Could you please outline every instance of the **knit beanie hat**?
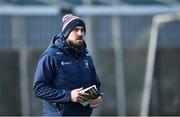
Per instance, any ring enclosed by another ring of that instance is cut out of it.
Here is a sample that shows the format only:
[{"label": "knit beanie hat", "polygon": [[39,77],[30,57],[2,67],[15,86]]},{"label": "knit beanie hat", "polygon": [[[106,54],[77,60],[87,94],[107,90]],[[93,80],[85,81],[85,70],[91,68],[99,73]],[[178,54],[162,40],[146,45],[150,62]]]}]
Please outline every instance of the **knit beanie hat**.
[{"label": "knit beanie hat", "polygon": [[72,30],[77,26],[82,26],[83,27],[85,32],[86,32],[86,29],[84,21],[80,18],[71,14],[67,14],[63,16],[62,21],[63,26],[62,27],[62,34],[64,37],[66,39]]}]

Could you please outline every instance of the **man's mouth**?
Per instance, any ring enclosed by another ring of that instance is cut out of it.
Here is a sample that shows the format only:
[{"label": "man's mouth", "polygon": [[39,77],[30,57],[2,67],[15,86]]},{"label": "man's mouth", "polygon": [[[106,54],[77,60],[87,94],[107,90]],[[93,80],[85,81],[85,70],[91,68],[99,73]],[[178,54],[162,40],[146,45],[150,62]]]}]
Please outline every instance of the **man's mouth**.
[{"label": "man's mouth", "polygon": [[77,39],[78,40],[83,40],[82,36],[78,36]]},{"label": "man's mouth", "polygon": [[82,38],[77,38],[78,41],[82,41]]}]

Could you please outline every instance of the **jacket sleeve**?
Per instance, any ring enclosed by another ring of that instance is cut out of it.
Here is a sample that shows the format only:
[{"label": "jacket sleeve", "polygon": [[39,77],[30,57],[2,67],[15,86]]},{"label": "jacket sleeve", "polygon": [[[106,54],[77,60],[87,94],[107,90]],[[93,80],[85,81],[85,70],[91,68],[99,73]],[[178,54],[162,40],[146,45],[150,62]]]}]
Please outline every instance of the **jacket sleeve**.
[{"label": "jacket sleeve", "polygon": [[92,73],[92,77],[93,75],[92,80],[94,85],[95,84],[99,92],[102,92],[101,87],[101,82],[96,72],[94,65],[93,64]]},{"label": "jacket sleeve", "polygon": [[56,72],[55,61],[52,56],[46,55],[44,55],[39,61],[37,67],[34,78],[33,87],[33,95],[36,97],[53,102],[61,102],[61,103],[65,102],[69,102],[70,100],[70,91],[62,89],[57,89],[52,86],[51,83],[55,77]]}]

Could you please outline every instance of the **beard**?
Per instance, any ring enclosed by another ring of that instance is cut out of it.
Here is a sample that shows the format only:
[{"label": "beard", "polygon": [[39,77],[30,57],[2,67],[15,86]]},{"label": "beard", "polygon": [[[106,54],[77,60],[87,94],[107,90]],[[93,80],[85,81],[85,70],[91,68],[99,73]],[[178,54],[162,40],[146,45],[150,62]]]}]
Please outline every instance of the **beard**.
[{"label": "beard", "polygon": [[84,40],[74,40],[76,41],[69,40],[68,42],[72,47],[79,48],[83,46]]}]

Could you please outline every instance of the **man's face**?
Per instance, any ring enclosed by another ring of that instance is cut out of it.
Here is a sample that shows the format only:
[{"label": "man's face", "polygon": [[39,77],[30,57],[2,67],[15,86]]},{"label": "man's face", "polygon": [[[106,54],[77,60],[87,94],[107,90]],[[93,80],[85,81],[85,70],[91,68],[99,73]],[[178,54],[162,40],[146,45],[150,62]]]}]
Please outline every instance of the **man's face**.
[{"label": "man's face", "polygon": [[84,29],[82,26],[76,26],[70,33],[67,39],[66,38],[67,44],[68,42],[71,46],[76,47],[81,47],[83,45],[84,37],[84,32],[85,34]]}]

